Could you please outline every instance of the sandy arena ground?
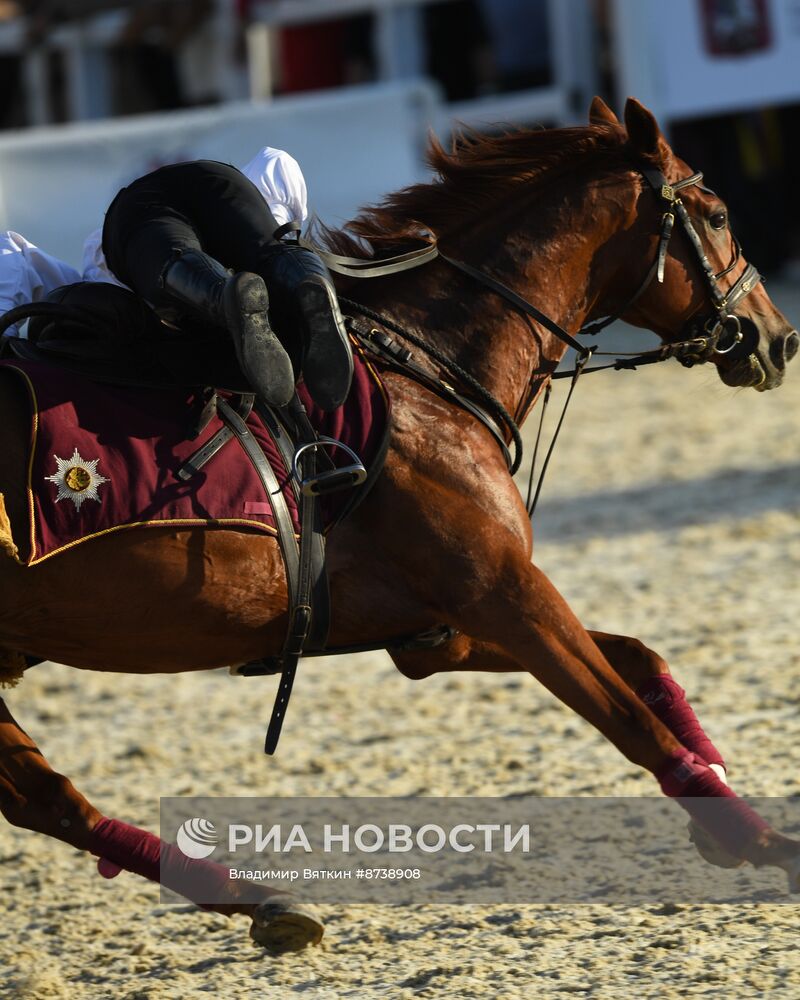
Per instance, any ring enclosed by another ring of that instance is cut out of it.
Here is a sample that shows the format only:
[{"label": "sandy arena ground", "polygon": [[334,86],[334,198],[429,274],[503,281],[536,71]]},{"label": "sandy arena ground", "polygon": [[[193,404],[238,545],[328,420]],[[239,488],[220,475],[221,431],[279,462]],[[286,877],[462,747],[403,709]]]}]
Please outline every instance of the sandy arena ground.
[{"label": "sandy arena ground", "polygon": [[[665,655],[729,762],[734,784],[752,795],[797,795],[800,749],[797,585],[800,559],[800,358],[783,389],[765,395],[726,389],[710,369],[685,370],[673,363],[637,373],[595,375],[581,385],[551,471],[537,525],[537,558],[587,626],[636,635]],[[800,997],[798,905],[652,906],[326,907],[327,934],[320,948],[275,960],[249,944],[247,922],[159,904],[156,887],[126,873],[109,883],[96,876],[93,860],[57,842],[2,825],[0,837],[0,996],[36,1000],[200,998],[336,998],[727,997]],[[262,756],[263,727],[276,683],[271,679],[232,679],[222,671],[164,679],[88,674],[50,663],[34,669],[7,701],[46,753],[106,813],[156,830],[159,795],[505,795],[653,795],[655,784],[527,676],[450,675],[415,684],[401,677],[382,654],[303,663],[277,759]],[[784,291],[775,297],[799,323],[800,296]]]}]

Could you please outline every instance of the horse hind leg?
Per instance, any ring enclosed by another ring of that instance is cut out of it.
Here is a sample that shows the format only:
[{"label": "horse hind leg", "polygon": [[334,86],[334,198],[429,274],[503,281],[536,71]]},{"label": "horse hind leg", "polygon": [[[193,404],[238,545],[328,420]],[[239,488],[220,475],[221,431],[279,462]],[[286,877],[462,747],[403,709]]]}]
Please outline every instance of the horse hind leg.
[{"label": "horse hind leg", "polygon": [[[99,857],[98,869],[106,877],[113,877],[124,868],[158,883],[162,881],[161,855],[164,850],[176,850],[148,832],[103,815],[75,788],[70,780],[52,769],[35,743],[15,721],[4,701],[0,698],[0,812],[13,825],[50,836]],[[303,904],[283,891],[264,886],[259,888],[263,897],[257,902],[242,902],[237,897],[238,885],[227,878],[228,869],[209,861],[196,862],[186,859],[181,874],[183,878],[191,871],[193,888],[220,902],[208,904],[196,899],[205,909],[227,915],[241,913],[251,917],[250,936],[274,954],[298,950],[321,939],[324,929],[313,908]],[[168,885],[168,877],[164,877],[163,884]]]}]

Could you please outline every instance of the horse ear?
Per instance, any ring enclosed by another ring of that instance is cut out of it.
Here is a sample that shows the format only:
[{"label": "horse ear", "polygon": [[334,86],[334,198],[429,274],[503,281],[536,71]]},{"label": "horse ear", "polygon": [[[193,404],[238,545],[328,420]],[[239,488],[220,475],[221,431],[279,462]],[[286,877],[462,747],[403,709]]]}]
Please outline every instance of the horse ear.
[{"label": "horse ear", "polygon": [[620,123],[617,116],[601,97],[595,96],[591,103],[589,111],[589,123],[595,125],[619,125]]},{"label": "horse ear", "polygon": [[624,117],[630,144],[637,152],[645,156],[663,156],[668,149],[667,143],[662,134],[654,115],[635,98],[628,98],[625,106]]}]

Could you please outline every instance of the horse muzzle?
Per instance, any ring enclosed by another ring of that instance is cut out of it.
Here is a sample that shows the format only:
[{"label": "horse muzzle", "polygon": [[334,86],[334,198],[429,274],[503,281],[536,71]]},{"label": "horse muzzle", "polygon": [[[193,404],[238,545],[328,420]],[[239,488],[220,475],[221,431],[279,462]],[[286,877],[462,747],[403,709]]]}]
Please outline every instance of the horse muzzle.
[{"label": "horse muzzle", "polygon": [[782,383],[786,366],[800,348],[800,336],[793,330],[772,338],[765,344],[766,335],[762,335],[754,322],[749,318],[730,314],[715,315],[702,321],[697,319],[687,329],[688,339],[681,344],[678,358],[686,366],[711,362],[715,364],[722,382],[732,387],[750,387],[763,392],[776,387]]},{"label": "horse muzzle", "polygon": [[720,377],[725,384],[738,387],[751,387],[759,391],[767,391],[781,385],[787,364],[795,357],[800,347],[800,337],[794,329],[774,337],[765,345],[754,323],[748,319],[741,319],[743,339],[730,351],[720,356],[717,362]]}]

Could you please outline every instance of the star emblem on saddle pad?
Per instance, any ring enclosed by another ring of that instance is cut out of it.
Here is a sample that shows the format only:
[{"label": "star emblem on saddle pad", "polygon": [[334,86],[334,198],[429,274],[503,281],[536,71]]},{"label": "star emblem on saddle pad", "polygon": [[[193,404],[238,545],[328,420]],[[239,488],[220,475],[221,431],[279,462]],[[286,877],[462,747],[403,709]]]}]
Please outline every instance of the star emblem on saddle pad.
[{"label": "star emblem on saddle pad", "polygon": [[87,460],[82,458],[76,447],[71,458],[65,460],[54,455],[58,470],[53,475],[45,477],[46,481],[54,482],[58,487],[56,502],[70,498],[78,511],[85,500],[90,499],[100,502],[98,488],[111,480],[96,472],[99,459]]}]

